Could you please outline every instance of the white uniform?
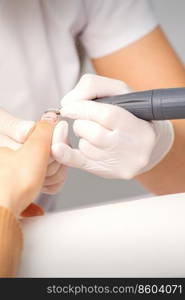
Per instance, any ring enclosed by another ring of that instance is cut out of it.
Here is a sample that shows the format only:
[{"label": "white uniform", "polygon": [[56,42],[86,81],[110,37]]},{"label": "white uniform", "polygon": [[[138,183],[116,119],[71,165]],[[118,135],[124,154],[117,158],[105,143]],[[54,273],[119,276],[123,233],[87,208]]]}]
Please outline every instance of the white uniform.
[{"label": "white uniform", "polygon": [[151,31],[156,27],[157,23],[146,0],[66,0],[8,0],[4,1],[0,0],[0,106],[6,109],[11,113],[25,119],[38,119],[43,112],[49,107],[54,107],[59,105],[59,101],[63,95],[73,87],[78,79],[80,71],[80,65],[78,52],[76,46],[77,40],[81,41],[88,56],[94,58],[103,56],[124,47],[145,35]]}]

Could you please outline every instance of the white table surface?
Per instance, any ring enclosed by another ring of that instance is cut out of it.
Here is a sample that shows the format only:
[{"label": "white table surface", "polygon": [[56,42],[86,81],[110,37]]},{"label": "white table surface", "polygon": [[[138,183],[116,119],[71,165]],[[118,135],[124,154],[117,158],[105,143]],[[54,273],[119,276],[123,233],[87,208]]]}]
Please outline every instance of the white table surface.
[{"label": "white table surface", "polygon": [[130,201],[115,201],[115,203],[60,212],[40,217],[25,220],[23,225],[25,238],[25,243],[19,276],[30,277],[146,277],[185,277],[185,194],[176,194],[164,196],[147,198]]}]

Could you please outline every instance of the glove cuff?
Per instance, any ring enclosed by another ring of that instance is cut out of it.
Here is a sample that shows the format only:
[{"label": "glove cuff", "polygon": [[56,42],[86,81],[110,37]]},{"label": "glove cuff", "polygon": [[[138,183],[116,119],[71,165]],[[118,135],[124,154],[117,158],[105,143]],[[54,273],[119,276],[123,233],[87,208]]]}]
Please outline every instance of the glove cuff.
[{"label": "glove cuff", "polygon": [[152,121],[153,128],[156,134],[156,142],[151,154],[148,164],[138,172],[141,174],[150,170],[160,162],[167,154],[170,150],[173,144],[174,140],[174,129],[172,123],[169,121]]}]

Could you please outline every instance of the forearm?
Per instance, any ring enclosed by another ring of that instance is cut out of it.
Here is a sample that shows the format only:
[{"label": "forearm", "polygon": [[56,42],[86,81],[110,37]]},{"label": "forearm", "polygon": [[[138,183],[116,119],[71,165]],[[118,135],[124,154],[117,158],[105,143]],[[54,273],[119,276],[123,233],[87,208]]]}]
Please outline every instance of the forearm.
[{"label": "forearm", "polygon": [[184,155],[185,147],[185,120],[176,120],[178,121],[173,121],[173,123],[175,134],[175,138],[174,143],[171,149],[164,159],[156,166],[151,170],[141,175],[137,176],[137,179],[148,189],[153,193],[160,195],[163,194],[177,193],[181,192],[185,192],[185,159]]},{"label": "forearm", "polygon": [[92,60],[93,65],[97,73],[100,75],[122,80],[135,90],[143,90],[159,88],[180,87],[185,85],[185,70],[184,66],[159,27],[151,33],[127,47],[104,57]]},{"label": "forearm", "polygon": [[[172,49],[159,28],[155,30],[155,31],[134,44],[109,56],[93,61],[96,71],[101,75],[115,78],[123,80],[135,90],[140,90],[158,88],[176,87],[185,86],[185,69],[183,65]],[[184,131],[185,120],[173,122],[175,126],[175,140],[172,148],[169,154],[158,165],[149,172],[137,177],[138,180],[148,189],[154,193],[161,194],[180,192],[185,191],[185,164],[184,160],[185,144],[185,129]]]},{"label": "forearm", "polygon": [[0,207],[0,277],[10,277],[15,276],[20,259],[23,241],[21,228],[19,223],[13,214],[8,208],[1,206]]}]

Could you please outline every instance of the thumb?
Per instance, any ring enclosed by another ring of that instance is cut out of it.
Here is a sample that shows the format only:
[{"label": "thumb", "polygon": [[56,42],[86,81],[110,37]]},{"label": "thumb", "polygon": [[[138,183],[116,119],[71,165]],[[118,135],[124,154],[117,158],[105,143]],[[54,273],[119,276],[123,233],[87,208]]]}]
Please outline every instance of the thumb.
[{"label": "thumb", "polygon": [[22,159],[25,158],[25,164],[30,170],[33,169],[33,173],[35,173],[35,176],[40,176],[42,175],[40,174],[45,172],[45,168],[47,168],[47,165],[50,153],[50,148],[52,140],[52,136],[54,128],[58,120],[58,116],[56,114],[52,113],[48,113],[43,115],[42,119],[37,124],[35,128],[32,132],[29,137],[24,144],[18,151],[18,154]]},{"label": "thumb", "polygon": [[26,139],[29,134],[32,130],[34,128],[35,122],[31,121],[22,120],[13,116],[7,112],[1,109],[0,110],[0,134],[7,136],[20,143],[23,143]]},{"label": "thumb", "polygon": [[[18,162],[21,161],[21,165],[24,172],[25,181],[29,189],[28,195],[30,203],[34,199],[40,190],[42,186],[46,173],[49,155],[50,155],[50,149],[52,138],[53,131],[59,116],[51,112],[43,115],[41,121],[38,122],[35,128],[28,138],[24,144],[20,149],[16,151],[17,157],[16,161]],[[30,211],[25,212],[30,215]]]}]

